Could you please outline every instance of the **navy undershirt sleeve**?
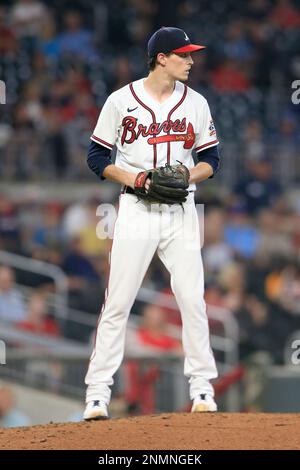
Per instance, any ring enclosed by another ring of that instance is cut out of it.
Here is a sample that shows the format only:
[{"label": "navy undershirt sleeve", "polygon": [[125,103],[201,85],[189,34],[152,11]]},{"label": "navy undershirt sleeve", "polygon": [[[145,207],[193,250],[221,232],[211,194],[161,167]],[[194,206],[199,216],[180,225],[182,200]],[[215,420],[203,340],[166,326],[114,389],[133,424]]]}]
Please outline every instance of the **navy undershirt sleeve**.
[{"label": "navy undershirt sleeve", "polygon": [[101,180],[105,180],[103,173],[104,169],[109,165],[112,164],[111,157],[111,150],[91,140],[88,151],[87,158],[87,163],[89,167]]},{"label": "navy undershirt sleeve", "polygon": [[197,153],[197,157],[200,163],[201,162],[205,162],[209,164],[213,169],[214,174],[209,177],[212,178],[218,171],[220,167],[220,158],[219,154],[218,145],[203,150]]},{"label": "navy undershirt sleeve", "polygon": [[[102,180],[104,180],[103,171],[108,165],[112,164],[111,157],[111,150],[91,140],[88,151],[87,158],[87,163],[90,169]],[[201,151],[197,153],[198,160],[210,164],[213,169],[213,175],[209,178],[212,178],[219,169],[220,165],[220,159],[219,155],[218,146],[214,146],[212,147]]]}]

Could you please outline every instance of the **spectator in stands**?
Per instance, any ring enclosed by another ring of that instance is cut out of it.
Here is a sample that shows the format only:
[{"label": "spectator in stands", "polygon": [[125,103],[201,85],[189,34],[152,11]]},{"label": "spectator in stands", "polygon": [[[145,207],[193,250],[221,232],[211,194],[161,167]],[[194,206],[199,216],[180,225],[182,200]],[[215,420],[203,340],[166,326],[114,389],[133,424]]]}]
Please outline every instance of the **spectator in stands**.
[{"label": "spectator in stands", "polygon": [[[106,233],[100,222],[102,220],[97,212],[99,205],[99,198],[93,198],[88,201],[86,205],[87,213],[87,220],[84,226],[82,226],[79,232],[79,236],[81,249],[83,254],[91,259],[95,258],[102,255],[106,256],[106,255],[109,250],[110,236],[112,236],[111,230],[107,233]],[[107,227],[107,231],[112,228]]]},{"label": "spectator in stands", "polygon": [[153,305],[147,305],[143,312],[142,323],[137,332],[137,344],[148,350],[166,352],[170,351],[179,353],[182,352],[182,348],[180,340],[171,336],[170,331],[168,331],[168,325],[164,311],[159,306]]},{"label": "spectator in stands", "polygon": [[41,100],[41,84],[36,81],[31,81],[24,87],[23,99],[24,109],[28,117],[31,121],[36,129],[42,131],[45,125],[45,121],[43,113],[43,108]]},{"label": "spectator in stands", "polygon": [[274,337],[274,330],[272,327],[272,318],[266,302],[253,295],[249,295],[241,308],[237,313],[236,317],[238,321],[240,329],[240,350],[242,359],[247,358],[252,353],[258,351],[267,351],[272,355],[276,350],[276,340]]},{"label": "spectator in stands", "polygon": [[18,0],[12,8],[11,15],[13,27],[15,32],[22,42],[23,45],[29,53],[33,52],[37,47],[38,39],[43,29],[43,25],[46,24],[48,12],[45,5],[37,0]]},{"label": "spectator in stands", "polygon": [[59,37],[59,52],[62,57],[68,58],[75,57],[83,59],[87,61],[94,61],[98,60],[98,54],[93,43],[93,35],[91,31],[82,27],[82,17],[79,11],[74,10],[70,10],[65,13],[64,19],[65,25],[65,29]]},{"label": "spectator in stands", "polygon": [[205,301],[208,307],[208,314],[210,306],[217,307],[221,307],[225,308],[226,307],[226,303],[225,292],[221,287],[217,281],[218,280],[214,280],[207,282],[205,285]]},{"label": "spectator in stands", "polygon": [[257,161],[264,158],[266,153],[266,146],[264,137],[263,132],[263,127],[261,122],[257,119],[253,119],[248,121],[245,127],[243,138],[245,143],[244,152],[245,160],[252,161]]},{"label": "spectator in stands", "polygon": [[[70,241],[70,250],[65,257],[62,264],[62,268],[63,268],[68,277],[69,289],[69,304],[72,308],[97,315],[101,307],[101,303],[99,301],[99,291],[101,299],[101,294],[104,290],[104,283],[100,273],[98,273],[91,260],[83,252],[80,238],[77,236]],[[65,332],[66,336],[86,341],[87,333],[83,328],[74,328],[74,325],[66,325],[67,329]],[[88,332],[91,330],[88,327]]]},{"label": "spectator in stands", "polygon": [[[267,22],[262,21],[258,21],[254,18],[249,20],[247,27],[249,38],[255,53],[251,63],[251,72],[252,82],[256,90],[269,90],[273,86],[271,82],[273,78],[272,73],[274,69],[274,64],[278,59],[277,52],[274,47],[274,43],[270,26]],[[265,13],[261,12],[262,16]]]},{"label": "spectator in stands", "polygon": [[[165,313],[158,305],[146,305],[143,312],[142,323],[134,333],[128,332],[126,351],[137,356],[141,355],[142,357],[156,355],[160,358],[162,353],[174,353],[180,356],[182,355],[182,345],[179,339],[180,329],[176,329],[178,337],[172,336],[168,330]],[[125,371],[126,377],[126,383],[125,398],[128,405],[128,412],[134,414],[138,412],[145,414],[150,413],[155,411],[155,405],[154,386],[160,374],[159,366],[155,363],[148,363],[145,367],[141,367],[140,361],[131,360],[126,363]]]},{"label": "spectator in stands", "polygon": [[276,4],[271,12],[270,19],[274,26],[281,29],[292,29],[300,27],[300,12],[298,8],[289,0],[277,0],[277,4]]},{"label": "spectator in stands", "polygon": [[97,282],[99,281],[98,275],[89,259],[83,252],[80,237],[77,236],[73,238],[70,243],[70,249],[69,253],[65,257],[63,263],[63,268],[65,272],[69,278],[69,285],[70,289],[80,289],[89,286],[90,283]]},{"label": "spectator in stands", "polygon": [[20,247],[20,230],[17,207],[4,193],[0,193],[0,248],[5,250],[14,252],[18,252]]},{"label": "spectator in stands", "polygon": [[3,168],[4,176],[9,179],[13,178],[18,179],[34,178],[38,171],[40,162],[39,155],[41,140],[41,134],[37,130],[32,116],[28,114],[28,109],[22,101],[21,101],[14,110],[14,132],[9,142],[9,146],[6,153],[6,166]]},{"label": "spectator in stands", "polygon": [[[298,117],[294,108],[292,110],[288,109],[284,114],[283,112],[282,118],[279,124],[276,135],[273,136],[278,142],[278,144],[282,143],[281,155],[287,147],[286,153],[295,151],[295,144],[298,150],[300,138],[300,129]],[[299,61],[299,72],[300,70],[300,59]]]},{"label": "spectator in stands", "polygon": [[244,359],[250,354],[259,351],[267,351],[276,363],[283,363],[284,348],[286,341],[295,329],[295,323],[285,310],[276,303],[269,303],[266,298],[249,294],[245,299],[242,306],[236,316],[240,329],[241,353]]},{"label": "spectator in stands", "polygon": [[[55,290],[55,286],[53,277],[45,273],[33,272],[29,269],[29,270],[20,269],[16,269],[17,278],[19,283],[25,286],[35,288],[43,289],[44,292],[53,293]],[[49,254],[52,250],[50,248],[46,247],[33,246],[29,254],[30,258],[34,261],[51,262],[49,258]],[[28,256],[28,253],[25,254]]]},{"label": "spectator in stands", "polygon": [[39,100],[42,106],[44,105],[43,98],[44,93],[51,87],[53,79],[53,75],[49,73],[50,71],[49,62],[44,54],[39,50],[32,56],[31,66],[32,68],[32,76],[30,82],[37,85],[36,86],[40,88],[40,95]]},{"label": "spectator in stands", "polygon": [[69,152],[64,131],[62,127],[64,118],[68,112],[68,106],[62,106],[61,110],[59,111],[53,107],[49,107],[45,109],[46,125],[44,131],[44,143],[45,147],[44,164],[47,169],[47,174],[57,177],[61,177],[65,176],[69,160]]},{"label": "spectator in stands", "polygon": [[53,16],[49,16],[47,23],[43,28],[41,40],[40,44],[40,48],[41,52],[49,62],[56,63],[59,55],[59,48],[60,44],[59,37],[57,34],[57,24]]},{"label": "spectator in stands", "polygon": [[[62,336],[57,321],[48,315],[45,294],[37,291],[32,294],[29,300],[26,318],[22,321],[16,324],[16,327],[20,329],[34,334],[40,337],[55,338]],[[64,371],[64,367],[62,363],[54,360],[53,361],[43,360],[43,353],[40,358],[37,348],[35,360],[25,362],[26,376],[33,383],[42,384],[49,390],[56,392],[60,391],[60,387],[62,380]],[[41,345],[41,350],[44,350]]]},{"label": "spectator in stands", "polygon": [[[278,163],[280,173],[283,184],[288,186],[299,182],[298,165],[298,156],[300,141],[300,118],[299,120],[300,112],[297,117],[297,110],[298,106],[294,106],[294,109],[288,109],[282,113],[282,117],[278,125],[276,130],[272,136],[273,148],[276,149],[276,160]],[[300,75],[300,66],[299,68],[299,77]],[[299,30],[299,38],[300,36],[300,28]],[[299,66],[300,64],[300,56],[299,58]],[[291,78],[291,83],[294,81]]]},{"label": "spectator in stands", "polygon": [[272,173],[272,163],[266,156],[261,159],[255,160],[247,160],[248,175],[237,184],[234,191],[242,203],[246,205],[246,211],[250,214],[254,214],[263,208],[270,207],[276,200],[280,196],[281,192],[280,184],[275,179]]},{"label": "spectator in stands", "polygon": [[24,302],[23,297],[20,291],[14,285],[15,281],[14,277],[14,273],[10,267],[4,266],[0,266],[0,321],[13,323],[21,321],[25,319],[26,315],[26,306]]},{"label": "spectator in stands", "polygon": [[128,83],[132,81],[132,72],[130,64],[129,59],[126,55],[121,55],[117,58],[116,65],[115,76],[115,80],[111,89],[112,92],[124,86]]},{"label": "spectator in stands", "polygon": [[33,243],[37,246],[48,247],[48,248],[55,247],[63,246],[65,239],[65,235],[61,223],[61,217],[62,207],[57,203],[53,202],[49,202],[44,209],[43,216],[43,220],[40,226],[36,228],[32,238]]},{"label": "spectator in stands", "polygon": [[218,274],[217,280],[223,294],[221,298],[219,296],[219,302],[222,297],[222,306],[226,308],[233,313],[237,313],[243,304],[244,297],[245,293],[246,281],[246,272],[245,265],[241,262],[234,262],[230,264],[223,267]]},{"label": "spectator in stands", "polygon": [[[103,15],[99,15],[95,24],[86,27],[90,18],[95,18],[90,7],[79,1],[78,6],[69,8],[65,3],[60,4],[60,18],[50,12],[43,2],[36,0],[18,0],[11,8],[12,25],[6,26],[2,38],[0,33],[0,47],[10,50],[0,56],[0,66],[3,74],[10,82],[8,89],[8,99],[22,107],[23,103],[20,99],[27,82],[34,83],[34,88],[40,87],[39,105],[44,112],[40,122],[36,121],[39,111],[37,103],[29,111],[30,116],[34,115],[33,132],[30,132],[30,122],[22,128],[23,140],[19,140],[19,123],[14,123],[17,129],[12,140],[5,144],[5,153],[9,154],[4,164],[5,176],[29,179],[45,176],[77,176],[81,179],[90,177],[82,169],[82,152],[87,134],[84,130],[86,123],[86,115],[81,119],[75,101],[86,102],[92,100],[101,106],[108,92],[144,71],[142,63],[144,45],[152,23],[167,15],[173,14],[187,31],[200,36],[210,48],[210,53],[197,58],[191,78],[194,88],[206,95],[211,92],[211,86],[217,88],[216,102],[224,144],[234,136],[241,140],[240,127],[255,115],[270,132],[279,124],[280,114],[275,111],[282,108],[280,88],[290,88],[292,72],[297,79],[298,74],[290,71],[297,62],[299,35],[297,28],[299,20],[299,8],[290,0],[273,1],[267,0],[251,0],[245,5],[220,2],[218,7],[208,2],[203,12],[200,2],[179,0],[172,4],[171,14],[169,3],[129,0],[116,0],[109,5],[105,2],[100,3]],[[70,101],[54,109],[49,107],[45,100],[48,91],[56,88],[56,81],[69,82],[69,74],[75,63],[91,83],[85,97],[81,100],[82,91],[77,91]],[[31,153],[40,153],[38,172],[26,163],[26,172],[23,167],[27,161],[33,160]],[[99,54],[93,42],[95,36],[105,59],[105,66],[98,60]],[[29,148],[29,142],[38,143],[40,149]],[[19,39],[17,49],[11,34],[16,35]],[[195,26],[199,21],[204,25],[201,31]],[[14,113],[9,113],[8,126],[12,126],[11,117]],[[21,150],[18,158],[13,158],[20,146]],[[56,14],[57,2],[50,7]],[[61,32],[61,17],[66,23]],[[243,167],[243,162],[245,145],[240,160]]]},{"label": "spectator in stands", "polygon": [[269,0],[251,0],[247,2],[246,13],[246,17],[249,18],[254,21],[259,22],[263,22],[266,18],[269,13],[270,8],[270,4]]},{"label": "spectator in stands", "polygon": [[258,228],[260,235],[259,243],[257,247],[256,254],[257,257],[263,257],[270,261],[278,256],[292,259],[295,254],[293,243],[292,234],[287,231],[291,231],[291,225],[286,225],[280,216],[273,210],[267,208],[261,210],[257,218]]},{"label": "spectator in stands", "polygon": [[66,209],[63,215],[62,221],[64,230],[69,240],[76,238],[82,229],[88,222],[88,211],[87,204],[82,201],[78,200],[69,205]]},{"label": "spectator in stands", "polygon": [[300,268],[298,264],[290,262],[285,265],[281,270],[277,270],[270,272],[266,279],[266,292],[269,299],[279,305],[292,315],[296,316],[298,325],[300,328]]},{"label": "spectator in stands", "polygon": [[220,208],[214,208],[205,214],[204,232],[205,231],[204,237],[203,256],[207,274],[217,272],[225,265],[231,262],[233,258],[232,248],[225,242],[224,234],[226,215],[224,209]]},{"label": "spectator in stands", "polygon": [[[164,317],[165,323],[168,325],[174,325],[178,327],[182,327],[182,322],[181,315],[174,297],[174,295],[169,285],[168,284],[165,288],[160,291],[155,300],[157,305],[160,305],[160,309]],[[155,278],[158,276],[156,274]]]},{"label": "spectator in stands", "polygon": [[251,83],[249,79],[245,70],[241,70],[238,62],[234,60],[228,58],[212,72],[211,79],[212,86],[220,93],[242,93],[247,91],[251,88]]},{"label": "spectator in stands", "polygon": [[228,220],[225,226],[224,234],[224,238],[227,245],[232,251],[234,253],[245,258],[253,258],[260,240],[260,234],[252,222],[247,211],[247,207],[241,202],[235,200],[229,209],[229,215]]},{"label": "spectator in stands", "polygon": [[17,327],[24,330],[41,335],[53,336],[57,337],[60,336],[60,332],[59,327],[55,319],[50,317],[47,312],[47,307],[45,294],[37,292],[34,292],[31,296],[29,300],[27,313],[26,318],[22,321],[17,323]]},{"label": "spectator in stands", "polygon": [[[34,291],[29,300],[28,304],[26,317],[15,325],[20,329],[34,334],[41,338],[59,338],[61,334],[60,328],[56,320],[48,314],[48,309],[46,301],[47,297],[42,291]],[[25,362],[25,373],[27,378],[33,383],[41,385],[54,392],[59,392],[64,372],[64,368],[61,362],[53,360],[51,361],[43,359],[43,351],[40,358],[38,347],[37,347],[35,360]],[[40,346],[42,352],[44,347]]]},{"label": "spectator in stands", "polygon": [[6,428],[24,426],[29,426],[31,423],[30,418],[21,411],[16,407],[15,398],[14,394],[11,388],[4,386],[0,386],[0,427]]},{"label": "spectator in stands", "polygon": [[7,17],[7,12],[5,7],[1,6],[0,9],[0,55],[13,54],[17,51],[17,40],[14,33],[12,29],[8,24]]},{"label": "spectator in stands", "polygon": [[80,170],[79,174],[80,178],[84,175],[82,154],[86,151],[86,142],[90,135],[90,130],[95,124],[97,120],[99,112],[99,109],[92,94],[92,84],[87,75],[79,67],[75,67],[67,73],[64,80],[67,81],[72,97],[68,112],[69,118],[66,122],[67,124],[64,129],[64,134],[65,134],[69,150],[73,162],[75,167],[73,171],[74,175],[77,176],[76,169]]},{"label": "spectator in stands", "polygon": [[245,33],[246,32],[245,23],[240,19],[229,22],[225,39],[223,42],[223,51],[226,57],[237,61],[244,64],[242,66],[249,64],[253,56],[254,52],[252,47]]}]

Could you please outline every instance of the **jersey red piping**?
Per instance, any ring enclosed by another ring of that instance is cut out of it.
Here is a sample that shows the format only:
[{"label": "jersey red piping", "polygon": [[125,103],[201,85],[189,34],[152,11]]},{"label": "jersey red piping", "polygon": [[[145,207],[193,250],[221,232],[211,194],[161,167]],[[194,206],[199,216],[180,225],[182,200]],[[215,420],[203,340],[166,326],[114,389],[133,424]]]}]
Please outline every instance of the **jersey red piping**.
[{"label": "jersey red piping", "polygon": [[109,266],[109,270],[107,278],[105,291],[103,304],[102,305],[98,320],[93,343],[93,349],[89,362],[88,369],[89,367],[91,362],[94,358],[96,354],[96,350],[97,344],[98,334],[100,330],[100,324],[105,307],[109,292],[109,285],[111,270],[111,256],[113,245],[114,235],[116,222],[118,217],[120,202],[120,196],[119,198],[119,202],[118,211],[114,226],[113,233],[113,237],[111,246],[108,257]]},{"label": "jersey red piping", "polygon": [[209,142],[200,146],[196,148],[195,149],[196,152],[210,145],[218,144],[219,142],[218,140],[214,140],[216,141]]},{"label": "jersey red piping", "polygon": [[[171,110],[168,115],[167,120],[168,121],[170,120],[171,116],[176,109],[181,105],[186,97],[187,93],[187,87],[188,86],[184,85],[184,91],[182,96],[180,100]],[[167,144],[167,162],[169,165],[170,161],[170,156],[171,144],[169,141]],[[169,130],[168,135],[170,132]]]},{"label": "jersey red piping", "polygon": [[[136,101],[147,110],[151,114],[153,123],[156,123],[156,117],[154,111],[140,100],[140,99],[136,94],[134,90],[133,85],[131,82],[129,86],[130,88],[130,90]],[[153,167],[156,168],[157,160],[157,147],[155,143],[153,146],[154,157],[153,155]]]},{"label": "jersey red piping", "polygon": [[112,149],[113,147],[114,146],[105,141],[101,139],[94,135],[92,135],[91,138],[96,140]]}]

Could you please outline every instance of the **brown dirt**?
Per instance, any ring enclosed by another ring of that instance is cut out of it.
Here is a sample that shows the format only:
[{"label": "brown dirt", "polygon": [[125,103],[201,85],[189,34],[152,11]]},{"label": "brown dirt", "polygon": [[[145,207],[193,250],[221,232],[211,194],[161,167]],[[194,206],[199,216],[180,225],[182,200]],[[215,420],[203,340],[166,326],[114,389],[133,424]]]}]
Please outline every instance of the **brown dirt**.
[{"label": "brown dirt", "polygon": [[165,450],[178,449],[182,450],[231,449],[300,449],[300,414],[222,413],[210,414],[183,414],[177,413],[135,417],[124,419],[113,419],[106,421],[54,424],[24,428],[6,429],[0,429],[0,450],[11,449],[64,449],[68,450],[79,449],[108,450],[129,450],[136,449]]}]

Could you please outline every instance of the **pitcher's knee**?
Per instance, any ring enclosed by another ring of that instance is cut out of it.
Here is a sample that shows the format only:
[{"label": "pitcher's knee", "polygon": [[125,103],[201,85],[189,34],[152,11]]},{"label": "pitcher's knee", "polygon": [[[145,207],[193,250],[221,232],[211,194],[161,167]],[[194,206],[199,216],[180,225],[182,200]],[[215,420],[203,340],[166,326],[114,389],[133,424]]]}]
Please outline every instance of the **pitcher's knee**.
[{"label": "pitcher's knee", "polygon": [[194,313],[198,317],[199,313],[206,314],[206,305],[205,301],[201,298],[201,296],[197,297],[196,298],[194,294],[191,296],[185,296],[181,298],[181,302],[182,308],[185,311],[189,311],[191,316]]}]

